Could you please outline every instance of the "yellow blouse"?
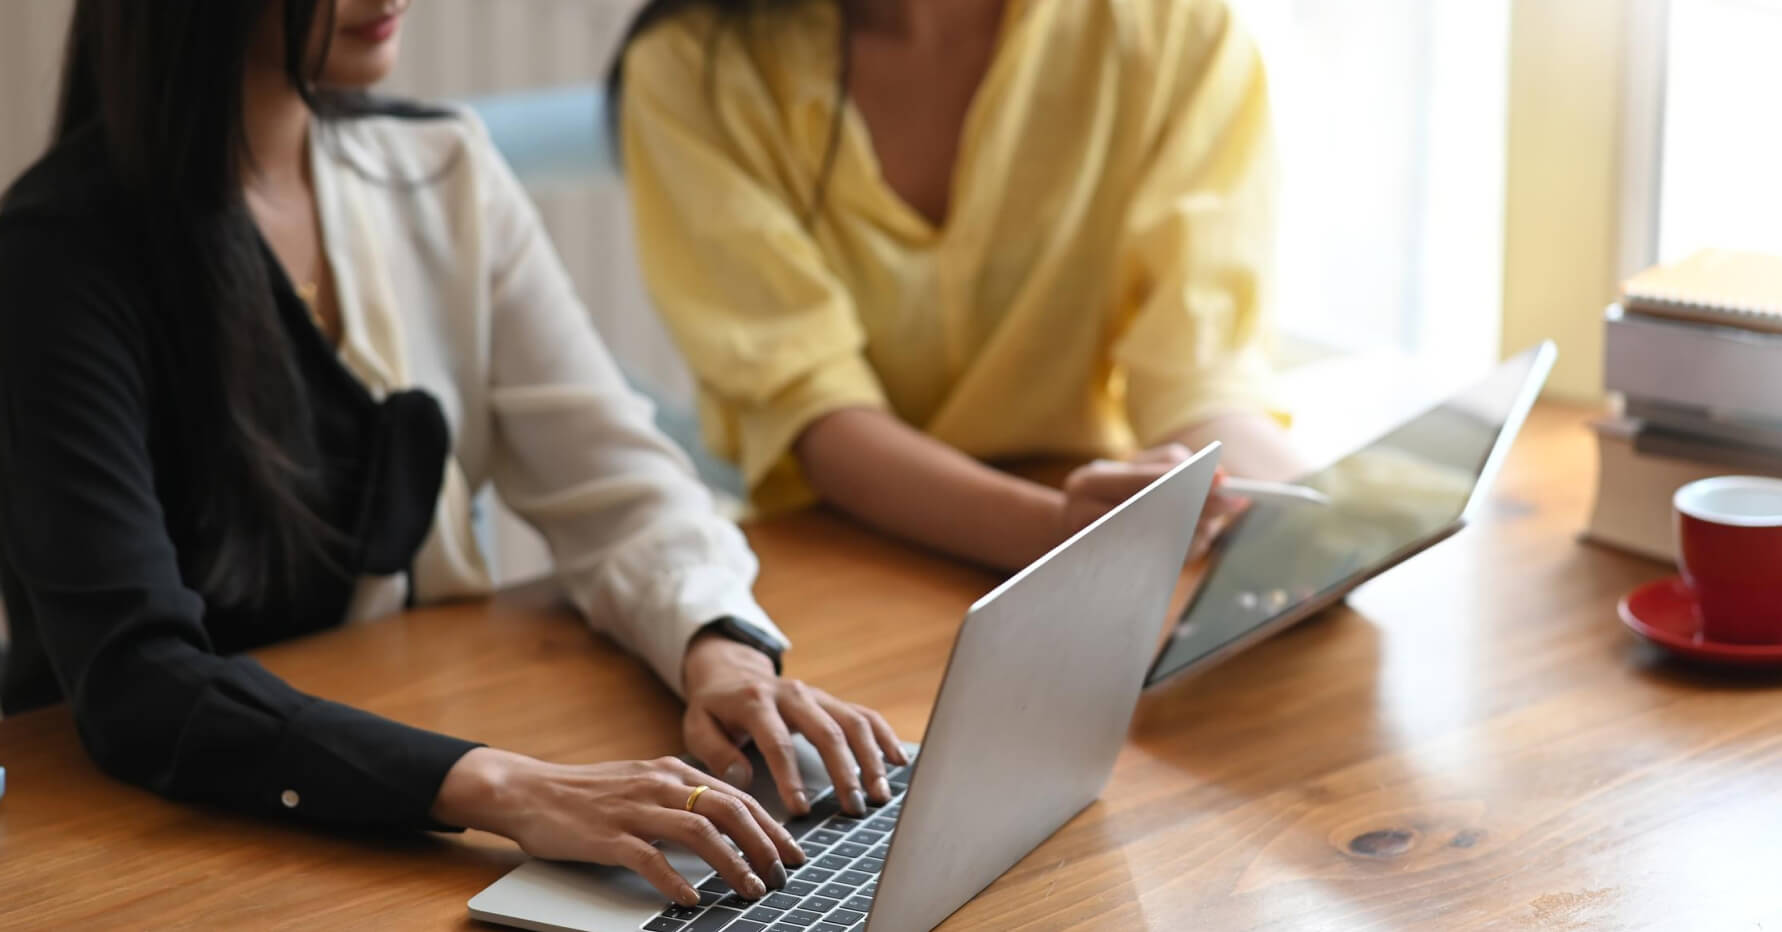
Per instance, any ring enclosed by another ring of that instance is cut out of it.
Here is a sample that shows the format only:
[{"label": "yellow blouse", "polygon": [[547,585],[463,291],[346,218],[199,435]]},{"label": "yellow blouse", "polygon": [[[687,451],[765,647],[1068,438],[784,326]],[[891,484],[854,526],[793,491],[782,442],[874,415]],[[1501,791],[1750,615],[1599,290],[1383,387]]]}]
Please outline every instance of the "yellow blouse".
[{"label": "yellow blouse", "polygon": [[714,30],[710,12],[688,12],[636,41],[625,59],[622,131],[624,162],[647,284],[698,380],[707,443],[739,464],[758,508],[800,506],[811,498],[789,449],[804,429],[826,413],[850,406],[879,406],[964,452],[986,460],[1033,455],[1107,456],[1154,444],[1220,413],[1269,410],[1263,312],[1269,276],[1273,185],[1268,94],[1260,58],[1221,0],[1010,0],[996,55],[967,115],[945,225],[934,226],[888,187],[859,111],[845,107],[839,150],[817,218],[805,221],[824,161],[836,96],[838,18],[832,3],[812,2]]}]

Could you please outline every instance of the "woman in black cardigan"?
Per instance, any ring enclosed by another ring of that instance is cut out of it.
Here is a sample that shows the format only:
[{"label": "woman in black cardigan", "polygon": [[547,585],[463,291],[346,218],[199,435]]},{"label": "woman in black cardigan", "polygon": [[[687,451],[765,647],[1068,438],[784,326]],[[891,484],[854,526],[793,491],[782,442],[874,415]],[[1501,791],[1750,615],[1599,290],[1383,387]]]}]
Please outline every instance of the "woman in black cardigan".
[{"label": "woman in black cardigan", "polygon": [[[0,204],[0,584],[15,636],[0,702],[8,712],[68,699],[87,749],[106,771],[171,797],[352,829],[480,828],[506,835],[537,856],[626,865],[684,904],[699,899],[650,843],[673,839],[696,849],[740,892],[760,897],[804,857],[788,834],[739,788],[752,777],[738,740],[762,747],[789,810],[808,808],[788,736],[803,732],[822,752],[844,809],[888,798],[886,763],[904,755],[882,717],[777,675],[785,640],[749,595],[755,564],[736,528],[718,519],[680,454],[650,424],[648,406],[625,389],[516,183],[470,117],[376,102],[358,92],[390,71],[405,3],[395,0],[79,0],[71,33],[57,141]],[[238,652],[421,600],[487,588],[470,536],[468,495],[486,478],[548,537],[571,595],[592,623],[644,657],[687,701],[687,745],[720,780],[673,760],[561,766],[423,731],[298,692]]]}]

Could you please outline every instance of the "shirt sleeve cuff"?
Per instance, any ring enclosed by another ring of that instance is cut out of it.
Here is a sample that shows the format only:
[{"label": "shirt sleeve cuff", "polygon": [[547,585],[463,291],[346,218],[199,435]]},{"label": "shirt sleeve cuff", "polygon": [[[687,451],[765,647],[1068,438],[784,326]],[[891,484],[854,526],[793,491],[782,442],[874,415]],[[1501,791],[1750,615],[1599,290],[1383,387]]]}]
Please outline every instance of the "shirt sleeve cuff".
[{"label": "shirt sleeve cuff", "polygon": [[1136,441],[1145,448],[1168,442],[1185,429],[1225,414],[1262,413],[1287,426],[1292,421],[1289,413],[1274,395],[1272,373],[1260,354],[1247,354],[1211,372],[1160,377],[1135,370],[1127,375],[1127,409]]},{"label": "shirt sleeve cuff", "polygon": [[745,580],[726,567],[707,565],[692,568],[681,574],[674,600],[672,621],[656,629],[658,633],[644,651],[645,657],[663,681],[680,696],[685,697],[685,687],[682,676],[686,651],[693,638],[708,625],[724,617],[733,617],[756,629],[783,653],[791,648],[791,643],[754,599]]},{"label": "shirt sleeve cuff", "polygon": [[850,351],[828,359],[762,405],[745,408],[739,413],[740,466],[745,483],[757,505],[765,510],[782,510],[810,503],[811,495],[790,451],[804,430],[826,414],[849,407],[885,408],[887,404],[875,374],[860,353]]},{"label": "shirt sleeve cuff", "polygon": [[479,744],[404,725],[357,709],[318,699],[293,716],[263,778],[267,805],[307,821],[327,825],[368,829],[449,831],[458,829],[435,822],[429,813],[446,774],[463,755]]}]

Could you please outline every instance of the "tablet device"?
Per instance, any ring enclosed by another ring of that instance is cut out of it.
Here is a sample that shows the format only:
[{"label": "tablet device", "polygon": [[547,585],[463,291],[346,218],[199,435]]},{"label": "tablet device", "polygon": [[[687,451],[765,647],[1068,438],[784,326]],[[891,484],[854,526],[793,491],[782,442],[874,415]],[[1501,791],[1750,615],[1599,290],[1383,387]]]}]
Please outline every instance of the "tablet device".
[{"label": "tablet device", "polygon": [[1480,508],[1491,482],[1551,369],[1556,351],[1550,340],[1499,365],[1488,377],[1330,465],[1297,481],[1329,496],[1329,506],[1257,499],[1217,545],[1204,580],[1175,626],[1147,675],[1146,686],[1176,675],[1205,668],[1333,604],[1354,588],[1458,531]]}]

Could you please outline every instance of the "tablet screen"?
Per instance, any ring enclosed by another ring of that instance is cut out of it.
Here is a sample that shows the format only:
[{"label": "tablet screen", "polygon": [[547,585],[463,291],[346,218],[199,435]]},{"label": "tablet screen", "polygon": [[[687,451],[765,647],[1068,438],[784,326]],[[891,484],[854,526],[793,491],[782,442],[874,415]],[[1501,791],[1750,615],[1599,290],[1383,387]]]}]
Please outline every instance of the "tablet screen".
[{"label": "tablet screen", "polygon": [[1372,575],[1460,523],[1501,438],[1507,443],[1506,426],[1520,419],[1552,360],[1543,346],[1503,363],[1484,381],[1416,417],[1328,467],[1299,481],[1330,496],[1328,507],[1257,499],[1223,539],[1201,586],[1154,665],[1149,682],[1160,680],[1338,587]]}]

